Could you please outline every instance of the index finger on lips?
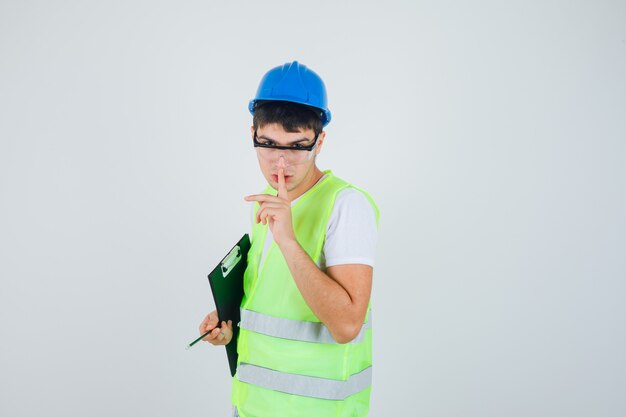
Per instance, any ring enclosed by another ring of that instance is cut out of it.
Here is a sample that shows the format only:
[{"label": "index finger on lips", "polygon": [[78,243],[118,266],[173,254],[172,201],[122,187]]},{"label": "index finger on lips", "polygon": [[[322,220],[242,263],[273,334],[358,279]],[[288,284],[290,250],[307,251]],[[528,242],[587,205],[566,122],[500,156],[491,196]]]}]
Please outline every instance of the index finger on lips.
[{"label": "index finger on lips", "polygon": [[288,199],[288,193],[286,188],[284,171],[285,173],[285,161],[282,156],[279,161],[278,167],[279,167],[277,175],[278,179],[278,190],[277,188],[278,193],[277,195],[279,198]]},{"label": "index finger on lips", "polygon": [[280,168],[278,171],[278,193],[277,195],[279,198],[286,199],[288,198],[288,192],[286,188],[284,172],[284,168]]}]

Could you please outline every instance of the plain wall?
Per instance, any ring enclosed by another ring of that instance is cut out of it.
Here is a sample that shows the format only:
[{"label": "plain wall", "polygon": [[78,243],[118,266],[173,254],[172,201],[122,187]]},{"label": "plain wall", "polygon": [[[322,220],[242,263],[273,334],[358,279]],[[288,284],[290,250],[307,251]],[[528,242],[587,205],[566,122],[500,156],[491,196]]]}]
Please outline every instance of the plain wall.
[{"label": "plain wall", "polygon": [[382,212],[373,297],[375,343],[372,416],[479,417],[614,417],[626,415],[626,311],[623,300],[626,288],[626,4],[622,1],[362,1],[358,2],[222,1],[1,1],[0,11],[0,416],[228,416],[230,384],[224,350],[203,344],[186,352],[185,345],[196,337],[199,322],[213,307],[206,274],[250,225],[245,195],[259,191],[265,186],[250,143],[247,105],[266,69],[296,59],[318,72],[326,81],[333,118],[319,165],[371,192]]}]

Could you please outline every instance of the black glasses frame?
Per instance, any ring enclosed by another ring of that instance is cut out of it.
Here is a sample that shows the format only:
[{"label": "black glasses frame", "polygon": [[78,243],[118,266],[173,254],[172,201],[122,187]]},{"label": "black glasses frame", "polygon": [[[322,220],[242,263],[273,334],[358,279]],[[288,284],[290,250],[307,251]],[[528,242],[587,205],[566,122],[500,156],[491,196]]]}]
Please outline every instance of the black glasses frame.
[{"label": "black glasses frame", "polygon": [[263,144],[258,141],[257,131],[255,129],[253,139],[254,147],[259,147],[273,149],[286,150],[305,151],[309,151],[313,150],[316,145],[318,139],[319,133],[316,134],[311,145],[298,147],[291,146],[273,145]]}]

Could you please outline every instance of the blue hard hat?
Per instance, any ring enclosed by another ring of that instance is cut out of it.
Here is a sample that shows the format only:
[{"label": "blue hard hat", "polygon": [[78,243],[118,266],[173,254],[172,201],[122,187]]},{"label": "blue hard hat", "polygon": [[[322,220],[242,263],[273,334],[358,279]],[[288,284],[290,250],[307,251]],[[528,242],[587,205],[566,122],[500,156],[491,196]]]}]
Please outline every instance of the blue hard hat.
[{"label": "blue hard hat", "polygon": [[320,117],[324,127],[331,121],[331,113],[327,106],[327,100],[326,89],[323,81],[315,72],[296,61],[270,69],[262,79],[257,91],[255,98],[250,101],[248,107],[251,114],[254,114],[256,103],[260,101],[286,101],[306,105],[321,110]]}]

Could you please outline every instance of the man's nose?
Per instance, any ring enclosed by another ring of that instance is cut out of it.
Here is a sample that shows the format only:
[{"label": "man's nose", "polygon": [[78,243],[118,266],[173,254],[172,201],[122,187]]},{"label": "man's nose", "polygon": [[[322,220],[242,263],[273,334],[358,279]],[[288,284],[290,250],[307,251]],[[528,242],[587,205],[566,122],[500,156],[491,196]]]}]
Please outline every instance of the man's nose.
[{"label": "man's nose", "polygon": [[274,149],[275,152],[274,155],[277,161],[281,159],[281,158],[286,161],[289,157],[289,153],[288,150],[282,149]]}]

